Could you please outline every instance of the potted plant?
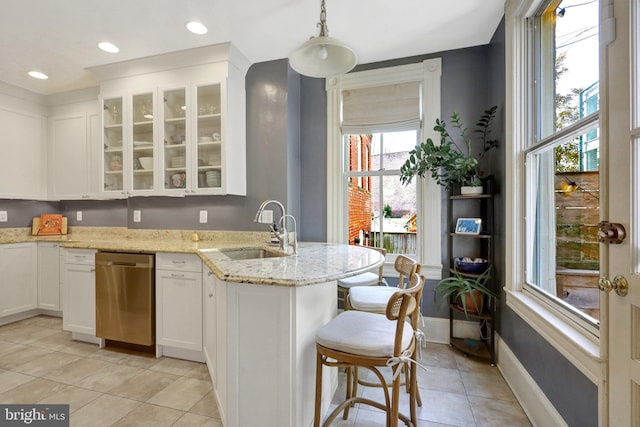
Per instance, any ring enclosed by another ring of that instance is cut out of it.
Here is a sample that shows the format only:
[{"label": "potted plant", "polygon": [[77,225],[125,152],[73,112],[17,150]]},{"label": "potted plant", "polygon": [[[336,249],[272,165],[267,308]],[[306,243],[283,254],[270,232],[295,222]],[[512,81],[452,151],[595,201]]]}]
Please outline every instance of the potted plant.
[{"label": "potted plant", "polygon": [[487,282],[490,277],[490,268],[478,276],[464,275],[457,270],[455,270],[452,276],[442,279],[434,289],[434,299],[437,294],[442,294],[440,302],[448,302],[452,301],[456,302],[467,318],[471,314],[479,314],[483,311],[485,299],[491,305],[497,297],[496,293],[487,287]]},{"label": "potted plant", "polygon": [[[496,114],[497,106],[494,106],[484,111],[477,123],[473,133],[477,135],[481,146],[476,156],[473,151],[474,145],[468,129],[463,123],[461,118],[456,111],[451,116],[452,126],[458,130],[460,141],[456,142],[448,131],[444,120],[436,119],[434,130],[440,134],[440,144],[436,145],[430,137],[425,142],[418,145],[409,153],[409,157],[401,167],[400,171],[402,183],[406,185],[417,175],[423,178],[428,171],[438,184],[448,189],[454,184],[459,184],[463,187],[479,187],[478,191],[468,190],[473,193],[482,193],[482,174],[479,169],[479,163],[487,152],[499,145],[497,139],[490,139],[490,126]],[[466,188],[463,194],[467,192]]]}]

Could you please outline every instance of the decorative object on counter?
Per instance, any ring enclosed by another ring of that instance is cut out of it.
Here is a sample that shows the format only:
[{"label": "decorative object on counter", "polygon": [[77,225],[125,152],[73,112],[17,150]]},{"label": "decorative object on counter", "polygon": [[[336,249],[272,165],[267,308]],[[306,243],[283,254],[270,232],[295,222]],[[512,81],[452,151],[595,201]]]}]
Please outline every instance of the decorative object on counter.
[{"label": "decorative object on counter", "polygon": [[482,147],[476,157],[473,152],[473,140],[468,134],[469,130],[463,123],[458,113],[454,111],[451,117],[452,126],[459,130],[459,136],[464,144],[464,149],[456,142],[446,129],[446,122],[437,118],[434,130],[440,134],[440,144],[436,145],[431,138],[418,145],[409,153],[409,157],[401,167],[400,171],[402,184],[409,184],[415,176],[424,177],[428,171],[436,183],[448,189],[454,184],[459,184],[463,187],[479,187],[479,189],[465,189],[460,191],[464,194],[482,194],[482,173],[479,168],[479,164],[487,152],[498,146],[498,140],[488,138],[491,132],[489,128],[496,114],[497,106],[494,106],[483,112],[473,132],[479,135],[479,141]]},{"label": "decorative object on counter", "polygon": [[483,312],[485,300],[491,305],[498,296],[487,287],[487,283],[490,278],[490,265],[480,276],[474,277],[466,276],[456,269],[453,276],[442,279],[434,289],[434,298],[441,293],[441,302],[450,302],[458,305],[458,308],[463,311],[468,319],[469,314],[476,315]]},{"label": "decorative object on counter", "polygon": [[39,217],[34,217],[32,224],[32,235],[67,235],[67,218],[62,216],[61,214],[43,214]]},{"label": "decorative object on counter", "polygon": [[455,231],[456,234],[463,234],[476,235],[480,234],[482,226],[482,220],[479,218],[458,218],[456,222],[456,226]]},{"label": "decorative object on counter", "polygon": [[357,63],[357,55],[353,50],[337,39],[329,37],[329,34],[326,22],[326,13],[325,0],[322,0],[321,5],[320,22],[316,25],[320,27],[320,33],[318,37],[312,37],[291,54],[289,58],[289,63],[292,68],[299,73],[306,76],[320,78],[325,78],[335,76],[346,73],[355,67]]}]

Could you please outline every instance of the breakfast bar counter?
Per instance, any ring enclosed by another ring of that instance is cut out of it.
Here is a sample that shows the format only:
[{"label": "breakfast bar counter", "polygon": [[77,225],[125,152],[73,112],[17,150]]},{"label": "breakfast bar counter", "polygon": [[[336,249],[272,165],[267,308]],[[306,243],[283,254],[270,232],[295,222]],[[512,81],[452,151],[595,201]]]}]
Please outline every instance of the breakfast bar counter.
[{"label": "breakfast bar counter", "polygon": [[[337,315],[337,280],[378,267],[385,260],[378,252],[358,246],[322,243],[299,243],[297,254],[282,254],[277,248],[266,243],[270,233],[229,232],[196,232],[161,230],[140,230],[74,227],[69,235],[40,237],[31,235],[24,230],[0,230],[0,243],[57,242],[65,250],[85,249],[121,252],[193,254],[202,260],[201,305],[178,307],[177,323],[197,309],[202,311],[202,355],[207,364],[222,422],[225,427],[263,426],[284,427],[310,427],[313,423],[315,392],[315,335],[317,330]],[[337,369],[331,368],[323,371],[323,411],[327,410],[337,385]]]}]

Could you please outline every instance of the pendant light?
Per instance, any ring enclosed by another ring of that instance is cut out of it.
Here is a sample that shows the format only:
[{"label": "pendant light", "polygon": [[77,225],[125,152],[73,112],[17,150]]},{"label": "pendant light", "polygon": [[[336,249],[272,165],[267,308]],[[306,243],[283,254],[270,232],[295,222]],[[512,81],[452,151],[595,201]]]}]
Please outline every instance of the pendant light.
[{"label": "pendant light", "polygon": [[357,63],[357,55],[353,50],[338,40],[328,36],[328,30],[326,22],[326,15],[325,0],[321,0],[321,8],[320,21],[317,25],[321,28],[319,36],[311,38],[290,55],[289,60],[290,66],[299,73],[306,76],[320,78],[325,78],[343,74],[354,68]]}]

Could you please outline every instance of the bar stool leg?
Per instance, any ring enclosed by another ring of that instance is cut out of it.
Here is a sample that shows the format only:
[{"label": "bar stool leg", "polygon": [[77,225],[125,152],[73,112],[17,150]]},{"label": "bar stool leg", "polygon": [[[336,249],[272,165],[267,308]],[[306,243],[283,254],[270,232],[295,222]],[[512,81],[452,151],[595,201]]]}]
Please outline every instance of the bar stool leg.
[{"label": "bar stool leg", "polygon": [[322,399],[322,369],[323,365],[322,360],[322,355],[317,352],[316,375],[315,407],[314,418],[314,427],[320,427],[320,423]]}]

